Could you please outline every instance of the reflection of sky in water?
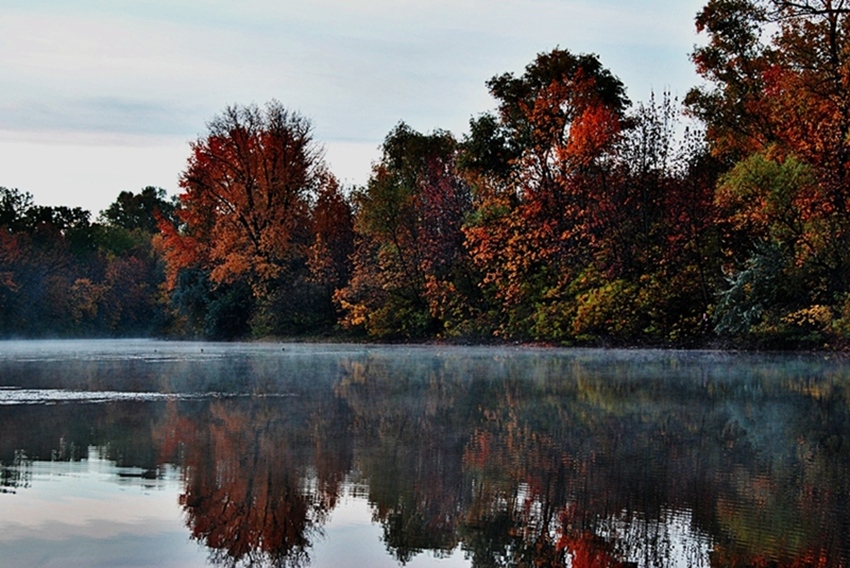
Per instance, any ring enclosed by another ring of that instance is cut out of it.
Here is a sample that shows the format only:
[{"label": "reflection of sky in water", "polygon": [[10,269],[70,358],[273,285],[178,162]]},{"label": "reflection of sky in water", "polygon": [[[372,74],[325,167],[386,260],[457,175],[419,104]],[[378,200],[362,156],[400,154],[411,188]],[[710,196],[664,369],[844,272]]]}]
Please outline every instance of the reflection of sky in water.
[{"label": "reflection of sky in water", "polygon": [[[387,554],[381,554],[385,549],[380,543],[382,536],[381,526],[372,522],[372,508],[365,497],[353,496],[348,489],[332,513],[329,522],[323,528],[326,537],[318,539],[312,552],[310,566],[318,568],[349,567],[398,568],[398,562]],[[431,552],[424,552],[416,556],[404,566],[412,568],[434,566],[442,568],[467,567],[471,565],[458,546],[447,558],[435,558]]]},{"label": "reflection of sky in water", "polygon": [[[147,402],[204,399],[211,398],[232,398],[245,395],[213,392],[169,394],[153,392],[88,391],[84,391],[61,389],[24,389],[0,387],[0,405],[35,404],[78,403],[133,402]],[[288,393],[274,394],[250,395],[256,397],[286,397]]]},{"label": "reflection of sky in water", "polygon": [[[690,512],[664,511],[660,520],[636,520],[632,518],[613,518],[604,523],[600,534],[620,543],[630,543],[633,548],[627,555],[629,560],[640,566],[642,558],[651,557],[650,543],[653,547],[667,549],[668,568],[707,568],[711,565],[709,555],[711,551],[710,537],[701,534],[691,523]],[[607,531],[603,526],[607,524]]]},{"label": "reflection of sky in water", "polygon": [[[27,486],[15,488],[14,493],[0,494],[0,565],[14,567],[180,567],[207,566],[207,549],[191,540],[184,524],[183,515],[178,499],[183,488],[179,470],[170,466],[160,471],[158,479],[142,479],[142,470],[116,467],[111,461],[100,459],[97,449],[91,447],[88,459],[77,462],[32,462],[27,465]],[[395,568],[399,564],[387,554],[381,543],[381,527],[372,522],[372,508],[363,494],[363,487],[348,486],[312,549],[310,566],[315,568],[354,567]],[[437,558],[427,551],[419,555],[406,565],[412,568],[432,566],[449,567],[467,567],[469,563],[459,548],[446,558]]]},{"label": "reflection of sky in water", "polygon": [[33,462],[27,466],[30,472],[28,487],[17,488],[15,494],[0,495],[0,547],[4,566],[61,567],[73,566],[100,567],[135,566],[187,567],[204,565],[205,550],[188,538],[177,501],[182,486],[176,470],[169,468],[163,471],[160,479],[152,480],[121,476],[141,473],[131,469],[117,468],[111,462],[100,459],[95,449],[90,448],[90,459],[77,462]]}]

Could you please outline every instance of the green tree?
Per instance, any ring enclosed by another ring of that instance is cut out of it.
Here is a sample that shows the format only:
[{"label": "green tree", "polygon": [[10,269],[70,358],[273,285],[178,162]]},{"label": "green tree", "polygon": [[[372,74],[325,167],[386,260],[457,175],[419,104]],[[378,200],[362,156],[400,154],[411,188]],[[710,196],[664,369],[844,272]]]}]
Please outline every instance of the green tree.
[{"label": "green tree", "polygon": [[24,226],[24,221],[28,211],[34,206],[32,195],[14,188],[0,187],[0,227],[4,227],[8,231],[12,231],[21,230]]},{"label": "green tree", "polygon": [[127,191],[122,191],[111,205],[100,213],[99,220],[104,224],[129,230],[139,229],[149,233],[154,233],[158,231],[159,218],[169,219],[173,217],[176,206],[173,200],[168,200],[165,189],[147,186],[138,193]]},{"label": "green tree", "polygon": [[447,321],[458,321],[436,298],[450,289],[455,289],[464,255],[461,225],[471,203],[467,187],[458,176],[454,163],[457,144],[453,137],[444,130],[422,135],[402,122],[390,132],[384,141],[382,159],[375,165],[367,186],[353,195],[357,241],[352,278],[348,285],[337,293],[336,298],[345,313],[344,324],[350,327],[363,327],[371,335],[418,337],[432,335],[445,330]]}]

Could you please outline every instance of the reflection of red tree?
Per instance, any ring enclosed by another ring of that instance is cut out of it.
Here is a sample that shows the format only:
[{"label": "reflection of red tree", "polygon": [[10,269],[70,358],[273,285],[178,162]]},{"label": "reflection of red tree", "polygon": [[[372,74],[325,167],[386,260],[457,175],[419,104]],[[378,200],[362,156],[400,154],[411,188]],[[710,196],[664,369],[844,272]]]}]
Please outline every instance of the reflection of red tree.
[{"label": "reflection of red tree", "polygon": [[576,568],[629,568],[630,563],[622,562],[615,559],[610,552],[610,543],[596,535],[587,531],[584,531],[574,535],[564,535],[559,539],[558,548],[565,550],[572,558],[571,567]]},{"label": "reflection of red tree", "polygon": [[300,564],[306,561],[312,534],[317,531],[335,499],[335,495],[313,494],[303,481],[307,464],[303,450],[309,443],[304,430],[295,429],[287,421],[287,411],[261,400],[214,402],[206,415],[188,417],[172,414],[166,428],[165,453],[180,450],[185,479],[185,490],[180,499],[192,537],[212,549],[212,560],[229,564]]},{"label": "reflection of red tree", "polygon": [[515,400],[509,396],[506,411],[484,411],[488,424],[472,433],[464,457],[465,470],[475,475],[478,489],[467,520],[473,525],[482,526],[495,510],[506,509],[511,521],[508,538],[521,540],[519,556],[536,566],[586,568],[627,568],[634,565],[618,559],[612,542],[596,534],[591,528],[595,519],[606,516],[606,497],[613,489],[600,487],[596,498],[596,490],[588,488],[587,483],[595,483],[590,474],[588,462],[572,454],[563,443],[521,421]]}]

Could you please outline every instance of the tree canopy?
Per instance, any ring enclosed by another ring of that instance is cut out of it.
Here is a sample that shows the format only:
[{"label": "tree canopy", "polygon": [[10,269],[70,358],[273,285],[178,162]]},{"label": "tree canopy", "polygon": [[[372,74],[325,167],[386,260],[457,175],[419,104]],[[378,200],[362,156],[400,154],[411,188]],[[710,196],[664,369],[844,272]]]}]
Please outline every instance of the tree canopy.
[{"label": "tree canopy", "polygon": [[[326,169],[320,148],[313,140],[310,121],[273,100],[265,106],[231,106],[208,123],[208,134],[192,144],[187,166],[180,179],[181,189],[175,223],[163,218],[159,225],[163,237],[158,242],[166,263],[169,287],[181,301],[180,312],[194,312],[186,305],[202,306],[203,322],[187,324],[196,333],[230,336],[243,334],[250,329],[259,334],[275,332],[294,324],[310,325],[316,303],[322,304],[309,277],[308,252],[318,238],[327,240],[330,234],[314,235],[313,215],[332,214],[326,207],[339,206],[337,181]],[[184,294],[187,285],[202,295]],[[348,262],[336,255],[331,262]],[[328,308],[323,308],[321,317],[327,317]]]},{"label": "tree canopy", "polygon": [[484,82],[493,99],[493,108],[472,118],[461,136],[438,128],[424,133],[401,121],[389,131],[364,187],[343,187],[329,170],[309,120],[274,100],[265,105],[229,106],[207,124],[207,132],[192,143],[177,197],[149,186],[137,194],[125,191],[93,223],[89,211],[37,205],[24,191],[0,191],[0,224],[5,247],[0,258],[0,300],[5,307],[3,333],[37,334],[52,330],[124,333],[128,315],[145,306],[158,314],[157,333],[223,338],[324,333],[360,334],[383,339],[455,338],[528,340],[574,344],[746,345],[756,347],[847,347],[850,333],[850,9],[844,1],[709,0],[695,17],[695,27],[706,39],[690,56],[703,81],[680,102],[663,92],[632,104],[624,84],[596,56],[558,48],[538,54],[522,71],[501,73]]}]

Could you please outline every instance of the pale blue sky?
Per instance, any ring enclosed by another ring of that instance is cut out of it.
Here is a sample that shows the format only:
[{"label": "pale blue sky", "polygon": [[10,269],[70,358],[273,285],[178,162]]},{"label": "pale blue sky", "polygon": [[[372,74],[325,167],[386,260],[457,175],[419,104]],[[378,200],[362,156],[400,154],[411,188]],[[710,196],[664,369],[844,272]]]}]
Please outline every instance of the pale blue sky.
[{"label": "pale blue sky", "polygon": [[692,20],[705,0],[322,0],[307,2],[261,0],[233,1],[5,0],[0,7],[0,185],[29,191],[40,204],[82,206],[97,214],[123,190],[137,191],[146,185],[158,185],[176,194],[178,177],[188,155],[188,142],[205,133],[205,123],[229,104],[263,103],[273,97],[312,120],[317,140],[325,145],[331,169],[346,183],[364,183],[383,137],[401,119],[423,132],[442,127],[462,136],[470,118],[495,106],[484,85],[488,78],[508,71],[518,73],[539,53],[559,47],[578,53],[594,53],[626,84],[631,101],[640,102],[666,89],[681,97],[697,80],[688,56],[697,41]]}]

